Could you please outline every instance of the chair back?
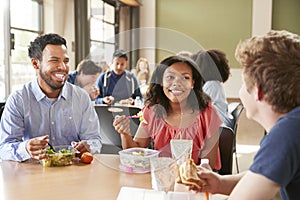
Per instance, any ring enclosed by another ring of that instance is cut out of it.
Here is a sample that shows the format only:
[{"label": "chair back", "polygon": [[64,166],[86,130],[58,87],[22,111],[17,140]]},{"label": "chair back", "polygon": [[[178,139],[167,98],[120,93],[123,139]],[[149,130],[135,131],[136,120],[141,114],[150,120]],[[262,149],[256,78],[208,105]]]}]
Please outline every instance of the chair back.
[{"label": "chair back", "polygon": [[232,125],[231,129],[232,128],[234,133],[236,134],[236,133],[238,122],[240,115],[242,112],[244,108],[243,104],[240,102],[233,102],[229,103],[228,107],[228,111],[233,117],[233,121]]},{"label": "chair back", "polygon": [[5,105],[1,105],[0,110],[0,121],[5,107]]},{"label": "chair back", "polygon": [[231,127],[233,131],[234,136],[233,143],[233,153],[235,154],[235,158],[236,168],[237,173],[239,173],[238,160],[238,158],[236,150],[236,138],[237,133],[238,121],[242,112],[244,108],[243,104],[240,102],[231,102],[230,104],[229,102],[228,109],[229,113],[233,116],[232,127]]},{"label": "chair back", "polygon": [[[100,134],[102,141],[103,144],[111,145],[116,146],[120,148],[122,148],[121,139],[120,135],[114,128],[112,124],[114,119],[116,115],[124,115],[129,116],[136,115],[141,109],[136,107],[128,106],[117,106],[99,105],[95,105],[95,110],[98,116],[100,124]],[[130,129],[134,137],[140,122],[138,118],[134,118],[136,119],[130,119]]]},{"label": "chair back", "polygon": [[219,130],[220,130],[219,145],[220,154],[221,158],[221,169],[219,170],[219,174],[223,175],[228,174],[232,174],[232,170],[233,154],[234,136],[233,130],[229,127],[225,126],[221,126]]}]

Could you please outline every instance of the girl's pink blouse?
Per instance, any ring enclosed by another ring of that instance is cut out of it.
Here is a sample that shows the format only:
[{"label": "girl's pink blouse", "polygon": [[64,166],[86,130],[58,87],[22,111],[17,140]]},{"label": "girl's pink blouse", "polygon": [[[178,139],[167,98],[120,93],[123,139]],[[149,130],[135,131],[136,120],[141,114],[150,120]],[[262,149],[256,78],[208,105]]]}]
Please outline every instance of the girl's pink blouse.
[{"label": "girl's pink blouse", "polygon": [[[163,119],[156,116],[155,112],[154,107],[150,107],[145,106],[142,111],[143,111],[144,122],[142,121],[141,125],[147,133],[154,141],[154,148],[161,151],[161,156],[171,156],[170,143],[170,139],[180,139],[180,135],[184,139],[193,139],[193,144],[192,157],[197,165],[199,162],[199,157],[200,153],[204,146],[204,140],[211,137],[215,134],[219,134],[219,128],[222,123],[218,116],[216,109],[210,103],[206,109],[200,112],[198,116],[192,124],[187,127],[177,128],[179,127],[173,127],[166,123]],[[214,169],[220,169],[221,167],[220,154],[218,149],[218,154],[216,162]]]}]

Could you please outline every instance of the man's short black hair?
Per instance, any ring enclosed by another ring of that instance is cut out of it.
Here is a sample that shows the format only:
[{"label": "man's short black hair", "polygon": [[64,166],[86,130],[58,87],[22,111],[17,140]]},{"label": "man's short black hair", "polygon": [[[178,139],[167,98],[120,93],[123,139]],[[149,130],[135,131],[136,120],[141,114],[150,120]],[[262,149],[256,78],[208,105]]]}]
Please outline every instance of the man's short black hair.
[{"label": "man's short black hair", "polygon": [[124,50],[116,50],[113,55],[113,59],[116,58],[120,58],[121,57],[126,59],[127,61],[128,59],[127,52]]},{"label": "man's short black hair", "polygon": [[28,56],[31,58],[36,58],[41,61],[42,61],[42,53],[47,44],[59,45],[63,45],[67,47],[65,39],[59,35],[57,34],[52,33],[43,35],[37,37],[34,41],[30,42],[30,45],[28,49]]}]

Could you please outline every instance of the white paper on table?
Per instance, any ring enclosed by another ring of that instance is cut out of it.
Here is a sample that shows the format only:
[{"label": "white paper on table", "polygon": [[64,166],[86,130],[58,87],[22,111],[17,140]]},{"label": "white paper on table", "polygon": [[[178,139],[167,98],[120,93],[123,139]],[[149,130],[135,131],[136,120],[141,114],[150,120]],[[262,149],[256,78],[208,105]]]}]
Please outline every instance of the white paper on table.
[{"label": "white paper on table", "polygon": [[[147,189],[138,188],[132,187],[122,187],[119,193],[117,200],[205,200],[205,193],[182,192],[170,192],[166,193],[163,191],[158,191]],[[214,199],[210,197],[211,200],[213,200]]]},{"label": "white paper on table", "polygon": [[[201,193],[185,192],[168,192],[167,199],[165,200],[205,200],[205,193]],[[211,200],[213,199],[211,198],[210,198]]]},{"label": "white paper on table", "polygon": [[122,187],[119,193],[117,200],[166,200],[166,193],[163,191],[158,191],[146,189],[130,187]]}]

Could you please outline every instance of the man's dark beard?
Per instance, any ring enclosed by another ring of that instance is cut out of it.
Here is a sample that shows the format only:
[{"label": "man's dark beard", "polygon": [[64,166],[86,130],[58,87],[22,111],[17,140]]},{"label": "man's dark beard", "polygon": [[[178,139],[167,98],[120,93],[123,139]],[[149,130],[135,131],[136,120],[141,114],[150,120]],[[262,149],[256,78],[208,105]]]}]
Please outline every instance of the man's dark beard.
[{"label": "man's dark beard", "polygon": [[64,86],[65,80],[63,84],[58,86],[53,84],[51,80],[46,77],[42,72],[40,68],[39,72],[41,77],[47,84],[47,85],[51,87],[51,89],[56,90],[60,89]]}]

